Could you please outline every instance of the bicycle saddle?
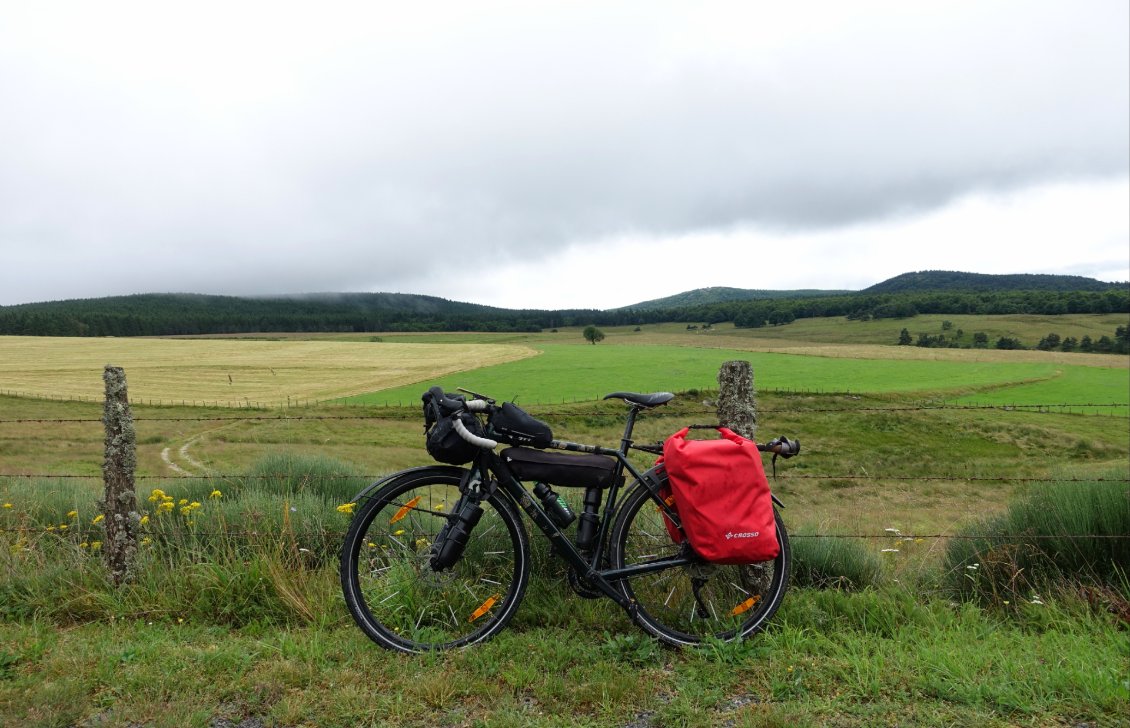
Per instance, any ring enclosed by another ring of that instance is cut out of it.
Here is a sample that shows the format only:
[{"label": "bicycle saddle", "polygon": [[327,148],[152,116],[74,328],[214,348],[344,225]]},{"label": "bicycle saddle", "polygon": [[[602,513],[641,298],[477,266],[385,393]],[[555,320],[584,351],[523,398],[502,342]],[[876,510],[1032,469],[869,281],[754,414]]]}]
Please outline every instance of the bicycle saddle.
[{"label": "bicycle saddle", "polygon": [[662,392],[647,394],[624,392],[614,392],[602,398],[606,400],[611,399],[621,399],[631,404],[642,407],[650,408],[662,405],[670,401],[674,398],[674,394],[667,392]]}]

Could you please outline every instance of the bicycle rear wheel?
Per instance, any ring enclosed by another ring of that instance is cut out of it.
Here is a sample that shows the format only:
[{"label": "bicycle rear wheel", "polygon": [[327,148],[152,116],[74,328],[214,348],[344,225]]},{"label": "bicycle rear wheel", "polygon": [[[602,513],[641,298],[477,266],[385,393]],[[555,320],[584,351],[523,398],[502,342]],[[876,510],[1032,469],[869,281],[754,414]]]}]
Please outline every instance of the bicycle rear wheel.
[{"label": "bicycle rear wheel", "polygon": [[346,605],[363,632],[382,647],[405,652],[419,652],[463,646],[485,640],[503,628],[515,612],[527,585],[529,570],[529,546],[527,534],[512,506],[500,493],[482,501],[483,515],[470,533],[464,554],[451,568],[436,572],[431,566],[432,546],[460,498],[459,485],[464,469],[436,467],[405,472],[380,489],[355,515],[342,546],[340,574]]},{"label": "bicycle rear wheel", "polygon": [[[634,617],[638,625],[650,634],[671,645],[694,645],[710,637],[726,641],[745,638],[762,629],[779,607],[787,588],[791,554],[787,533],[779,515],[774,511],[780,553],[774,560],[748,565],[722,565],[703,563],[675,567],[621,581],[621,588],[625,596],[635,601],[638,608]],[[665,527],[662,513],[650,497],[647,486],[640,482],[627,496],[619,512],[611,534],[611,557],[614,568],[621,568],[678,555],[685,546],[673,542]]]}]

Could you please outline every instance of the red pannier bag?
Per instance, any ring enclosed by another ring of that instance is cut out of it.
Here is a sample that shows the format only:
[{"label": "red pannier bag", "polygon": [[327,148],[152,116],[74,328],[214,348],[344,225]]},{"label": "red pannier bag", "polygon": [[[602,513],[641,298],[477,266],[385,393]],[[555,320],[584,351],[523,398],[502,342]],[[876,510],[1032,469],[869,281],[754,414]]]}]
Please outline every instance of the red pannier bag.
[{"label": "red pannier bag", "polygon": [[[683,530],[695,551],[708,562],[727,564],[757,563],[775,558],[779,552],[771,493],[756,443],[725,428],[718,428],[722,440],[690,440],[686,438],[689,428],[683,428],[665,441],[663,460]],[[664,518],[669,531],[674,530],[669,520]]]}]

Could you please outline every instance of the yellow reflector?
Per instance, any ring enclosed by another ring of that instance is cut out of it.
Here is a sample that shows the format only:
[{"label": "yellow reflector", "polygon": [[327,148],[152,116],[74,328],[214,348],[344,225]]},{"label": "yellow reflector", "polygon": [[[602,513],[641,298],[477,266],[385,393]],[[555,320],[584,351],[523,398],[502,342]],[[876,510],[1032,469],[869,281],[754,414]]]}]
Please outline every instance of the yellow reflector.
[{"label": "yellow reflector", "polygon": [[747,611],[755,605],[760,599],[760,595],[756,595],[749,598],[735,607],[731,612],[731,616],[737,616]]},{"label": "yellow reflector", "polygon": [[469,619],[469,622],[473,622],[487,613],[494,606],[501,596],[500,594],[496,594],[489,598],[478,608],[472,613]]},{"label": "yellow reflector", "polygon": [[417,496],[409,501],[406,505],[399,509],[397,513],[390,519],[389,523],[390,525],[395,523],[407,516],[410,511],[417,505],[422,498],[422,496]]}]

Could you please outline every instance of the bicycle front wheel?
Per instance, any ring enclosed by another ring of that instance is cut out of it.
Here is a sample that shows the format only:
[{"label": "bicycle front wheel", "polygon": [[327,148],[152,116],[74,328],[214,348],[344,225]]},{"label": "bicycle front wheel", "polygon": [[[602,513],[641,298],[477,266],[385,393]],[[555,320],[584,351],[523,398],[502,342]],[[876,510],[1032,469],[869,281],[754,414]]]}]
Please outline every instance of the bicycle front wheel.
[{"label": "bicycle front wheel", "polygon": [[464,469],[434,467],[405,472],[381,488],[355,515],[343,543],[340,572],[345,601],[355,621],[370,638],[383,647],[404,652],[419,652],[465,646],[487,639],[503,628],[514,614],[526,588],[529,571],[529,545],[527,535],[511,503],[498,493],[482,501],[483,515],[471,532],[463,556],[450,568],[435,572],[431,565],[432,546],[460,498],[459,485]]},{"label": "bicycle front wheel", "polygon": [[[779,607],[787,588],[791,554],[787,533],[775,509],[776,528],[780,551],[775,559],[755,564],[731,565],[697,563],[650,573],[622,581],[621,588],[625,596],[636,602],[635,622],[647,632],[671,645],[695,645],[710,637],[726,641],[745,638],[761,630]],[[665,526],[662,513],[650,497],[648,488],[641,482],[629,493],[620,509],[611,534],[611,558],[616,569],[678,555],[685,546],[673,542]]]}]

